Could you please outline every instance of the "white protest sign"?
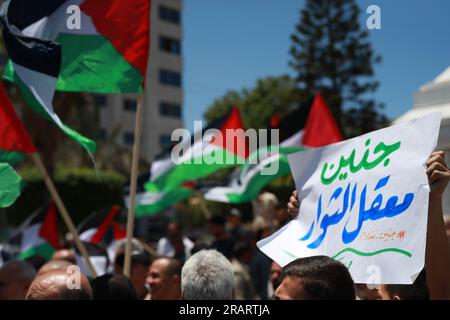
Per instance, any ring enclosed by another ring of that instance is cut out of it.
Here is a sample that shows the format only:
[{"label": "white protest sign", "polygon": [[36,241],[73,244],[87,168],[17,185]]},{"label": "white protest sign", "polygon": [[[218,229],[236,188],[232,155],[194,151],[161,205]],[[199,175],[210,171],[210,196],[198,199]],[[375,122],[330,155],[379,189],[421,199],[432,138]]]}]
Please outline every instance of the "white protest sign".
[{"label": "white protest sign", "polygon": [[288,156],[289,162],[301,202],[298,217],[272,236],[258,242],[258,246],[263,252],[282,266],[298,258],[319,255],[326,255],[340,261],[346,265],[356,283],[379,284],[411,284],[424,266],[429,188],[426,172],[426,161],[436,146],[439,131],[441,114],[432,114],[409,122],[396,125],[328,146],[296,153]]}]

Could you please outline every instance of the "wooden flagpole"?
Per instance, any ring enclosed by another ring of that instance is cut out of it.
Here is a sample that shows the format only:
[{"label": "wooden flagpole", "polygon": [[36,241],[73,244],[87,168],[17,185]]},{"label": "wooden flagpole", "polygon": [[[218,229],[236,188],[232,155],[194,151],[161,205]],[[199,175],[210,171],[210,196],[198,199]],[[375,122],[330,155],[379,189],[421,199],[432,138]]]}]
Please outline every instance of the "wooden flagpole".
[{"label": "wooden flagpole", "polygon": [[97,277],[97,274],[92,264],[87,251],[85,247],[82,243],[79,237],[78,233],[68,212],[54,185],[52,180],[39,155],[37,152],[31,154],[31,156],[34,161],[44,177],[44,181],[58,209],[61,214],[64,221],[69,230],[72,234],[74,238],[77,247],[83,257],[85,261],[89,271],[93,277]]},{"label": "wooden flagpole", "polygon": [[135,121],[134,139],[131,174],[129,202],[128,206],[127,229],[125,252],[124,267],[124,275],[130,278],[131,262],[131,250],[132,240],[134,228],[134,211],[136,195],[137,183],[138,168],[140,151],[141,137],[142,127],[142,119],[144,99],[144,92],[138,98],[137,109]]},{"label": "wooden flagpole", "polygon": [[207,207],[206,202],[203,196],[200,192],[196,192],[198,193],[196,194],[199,199],[199,204],[202,211],[206,220],[209,220],[211,217],[211,213]]}]

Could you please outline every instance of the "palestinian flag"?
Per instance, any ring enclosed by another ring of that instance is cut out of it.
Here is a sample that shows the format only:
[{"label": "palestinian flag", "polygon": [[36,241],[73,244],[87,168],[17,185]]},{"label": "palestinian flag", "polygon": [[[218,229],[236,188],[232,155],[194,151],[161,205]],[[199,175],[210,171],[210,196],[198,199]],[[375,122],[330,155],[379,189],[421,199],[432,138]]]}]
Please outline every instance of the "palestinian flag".
[{"label": "palestinian flag", "polygon": [[[120,213],[120,206],[111,206],[113,207],[92,214],[85,219],[78,227],[80,238],[83,241],[90,256],[91,261],[96,271],[98,276],[105,274],[112,263],[114,258],[115,249],[118,240],[124,239],[126,236],[126,228],[117,222],[117,217]],[[87,275],[91,276],[82,256],[76,250],[77,263],[80,267],[81,271]]]},{"label": "palestinian flag", "polygon": [[11,78],[20,89],[28,105],[36,112],[45,118],[59,126],[62,131],[81,145],[90,153],[95,152],[96,146],[94,142],[81,135],[63,123],[54,111],[52,103],[57,79],[59,75],[62,58],[60,45],[52,41],[39,36],[40,31],[46,31],[51,33],[51,29],[46,28],[41,24],[58,8],[62,1],[48,1],[44,3],[35,1],[13,0],[8,0],[3,3],[0,16],[3,26],[3,40],[9,55],[14,72]]},{"label": "palestinian flag", "polygon": [[23,160],[25,154],[30,154],[36,152],[36,150],[29,136],[17,114],[2,83],[0,83],[0,162],[6,162],[11,164],[15,164]]},{"label": "palestinian flag", "polygon": [[20,176],[17,173],[9,164],[5,163],[0,163],[0,208],[8,207],[14,203],[21,193],[24,183]]},{"label": "palestinian flag", "polygon": [[204,190],[204,198],[208,200],[229,203],[242,203],[249,202],[256,198],[262,189],[269,183],[275,179],[286,175],[290,173],[290,167],[286,156],[291,153],[296,152],[312,147],[317,147],[337,142],[342,140],[342,136],[335,121],[332,116],[324,100],[320,94],[317,94],[311,106],[303,106],[293,111],[281,120],[276,121],[272,121],[272,127],[278,127],[281,144],[280,146],[270,146],[258,149],[250,155],[246,164],[242,165],[230,178],[227,185],[223,186],[215,187]]},{"label": "palestinian flag", "polygon": [[[108,272],[108,268],[110,265],[110,259],[109,261],[107,250],[103,247],[98,244],[82,241],[83,244],[88,252],[89,258],[95,271],[97,276],[101,276]],[[88,279],[92,279],[96,277],[90,272],[85,260],[81,254],[76,246],[74,248],[77,267],[78,266],[80,267],[80,271],[88,277]]]},{"label": "palestinian flag", "polygon": [[18,258],[22,260],[35,255],[39,255],[49,260],[56,250],[60,249],[59,236],[59,231],[57,221],[57,215],[56,208],[53,202],[50,202],[50,204],[38,209],[19,227],[19,229],[7,242],[12,246],[20,247],[20,253]]},{"label": "palestinian flag", "polygon": [[[190,197],[193,193],[193,182],[186,182],[181,186],[176,187],[167,192],[163,191],[159,192],[151,192],[144,189],[144,184],[150,180],[150,172],[148,173],[138,176],[136,196],[136,201],[134,209],[136,218],[140,218],[153,215],[163,211],[173,205]],[[129,185],[124,186],[124,202],[126,207],[129,208]]]},{"label": "palestinian flag", "polygon": [[10,165],[15,164],[23,160],[25,154],[37,152],[31,140],[22,123],[18,117],[10,101],[4,86],[0,82],[0,208],[9,206],[14,203],[20,194],[24,185],[23,181]]},{"label": "palestinian flag", "polygon": [[[203,190],[205,200],[237,204],[242,203],[250,202],[256,198],[262,189],[262,188],[275,179],[289,174],[290,170],[287,158],[288,154],[303,150],[303,147],[278,147],[268,146],[270,147],[260,148],[254,151],[249,157],[248,162],[240,167],[238,171],[234,172],[231,176],[227,185],[210,188]],[[252,159],[257,159],[257,164],[252,164]],[[263,173],[266,169],[267,174]]]},{"label": "palestinian flag", "polygon": [[[22,17],[18,26],[26,36],[54,41],[60,45],[62,58],[61,67],[55,89],[60,91],[110,93],[141,92],[146,73],[149,53],[150,35],[150,0],[65,0],[39,1],[13,0],[10,5],[16,5],[15,9],[21,8]],[[4,75],[6,79],[14,80],[14,71],[18,72],[13,63],[8,63]]]},{"label": "palestinian flag", "polygon": [[111,206],[113,207],[102,210],[98,212],[94,212],[79,224],[78,229],[79,234],[82,241],[88,242],[96,244],[101,244],[105,240],[105,236],[108,232],[113,224],[120,213],[120,206]]},{"label": "palestinian flag", "polygon": [[[196,132],[192,139],[186,139],[172,150],[177,155],[180,153],[179,159],[173,159],[172,153],[161,159],[154,162],[151,168],[151,180],[145,184],[145,189],[150,192],[155,193],[167,192],[179,187],[186,182],[198,179],[209,175],[221,169],[231,167],[245,163],[248,151],[246,140],[244,136],[244,127],[240,115],[239,109],[233,107],[227,114],[218,119],[202,130]],[[230,135],[226,132],[243,133],[237,137]],[[167,194],[158,194],[157,197],[164,196]]]}]

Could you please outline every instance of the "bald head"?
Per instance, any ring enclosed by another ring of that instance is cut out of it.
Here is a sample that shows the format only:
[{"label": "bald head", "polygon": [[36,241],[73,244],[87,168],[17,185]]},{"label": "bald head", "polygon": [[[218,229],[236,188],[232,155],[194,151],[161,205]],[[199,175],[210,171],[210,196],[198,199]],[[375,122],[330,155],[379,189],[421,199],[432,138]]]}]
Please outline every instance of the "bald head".
[{"label": "bald head", "polygon": [[66,249],[60,249],[62,250],[57,250],[53,255],[51,260],[62,260],[67,261],[73,264],[76,264],[76,258],[75,254],[72,250]]},{"label": "bald head", "polygon": [[167,257],[160,257],[155,260],[150,267],[147,274],[146,282],[150,288],[151,296],[151,300],[177,300],[181,295],[181,275],[182,263],[175,259]]},{"label": "bald head", "polygon": [[64,272],[66,271],[68,267],[69,267],[74,264],[64,260],[51,260],[42,266],[39,270],[38,274],[39,276],[46,273],[51,271],[55,271],[59,270]]},{"label": "bald head", "polygon": [[29,263],[25,261],[22,261],[19,260],[15,261],[10,261],[6,263],[0,268],[0,272],[6,272],[10,274],[10,276],[11,276],[17,279],[24,280],[31,280],[31,281],[35,278],[37,274],[36,271],[33,266]]},{"label": "bald head", "polygon": [[73,274],[60,270],[53,271],[50,271],[38,276],[32,283],[26,296],[26,300],[92,300],[92,291],[87,278],[81,272]]},{"label": "bald head", "polygon": [[31,283],[36,275],[36,271],[33,266],[29,263],[24,261],[11,261],[4,264],[0,269],[0,300],[21,300],[25,299],[26,294],[29,288]]}]

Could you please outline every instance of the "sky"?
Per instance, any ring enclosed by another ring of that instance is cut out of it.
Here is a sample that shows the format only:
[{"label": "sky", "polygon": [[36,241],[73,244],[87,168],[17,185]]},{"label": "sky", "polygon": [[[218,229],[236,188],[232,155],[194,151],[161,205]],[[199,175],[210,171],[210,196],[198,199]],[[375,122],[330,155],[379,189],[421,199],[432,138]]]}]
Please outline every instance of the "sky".
[{"label": "sky", "polygon": [[[183,83],[185,95],[183,117],[185,127],[192,130],[194,120],[202,120],[204,112],[212,102],[230,90],[240,90],[245,87],[252,88],[259,78],[284,74],[294,75],[288,64],[289,59],[290,37],[300,16],[300,11],[304,4],[304,0],[184,0],[182,17],[183,29],[183,58],[184,66]],[[375,65],[375,77],[381,84],[373,98],[385,104],[384,112],[392,120],[409,110],[413,104],[413,94],[423,84],[432,80],[450,65],[450,0],[360,0],[361,14],[360,20],[362,27],[366,28],[366,20],[370,15],[365,11],[370,4],[378,5],[381,10],[381,30],[369,30],[372,49],[383,57],[381,64]]]}]

